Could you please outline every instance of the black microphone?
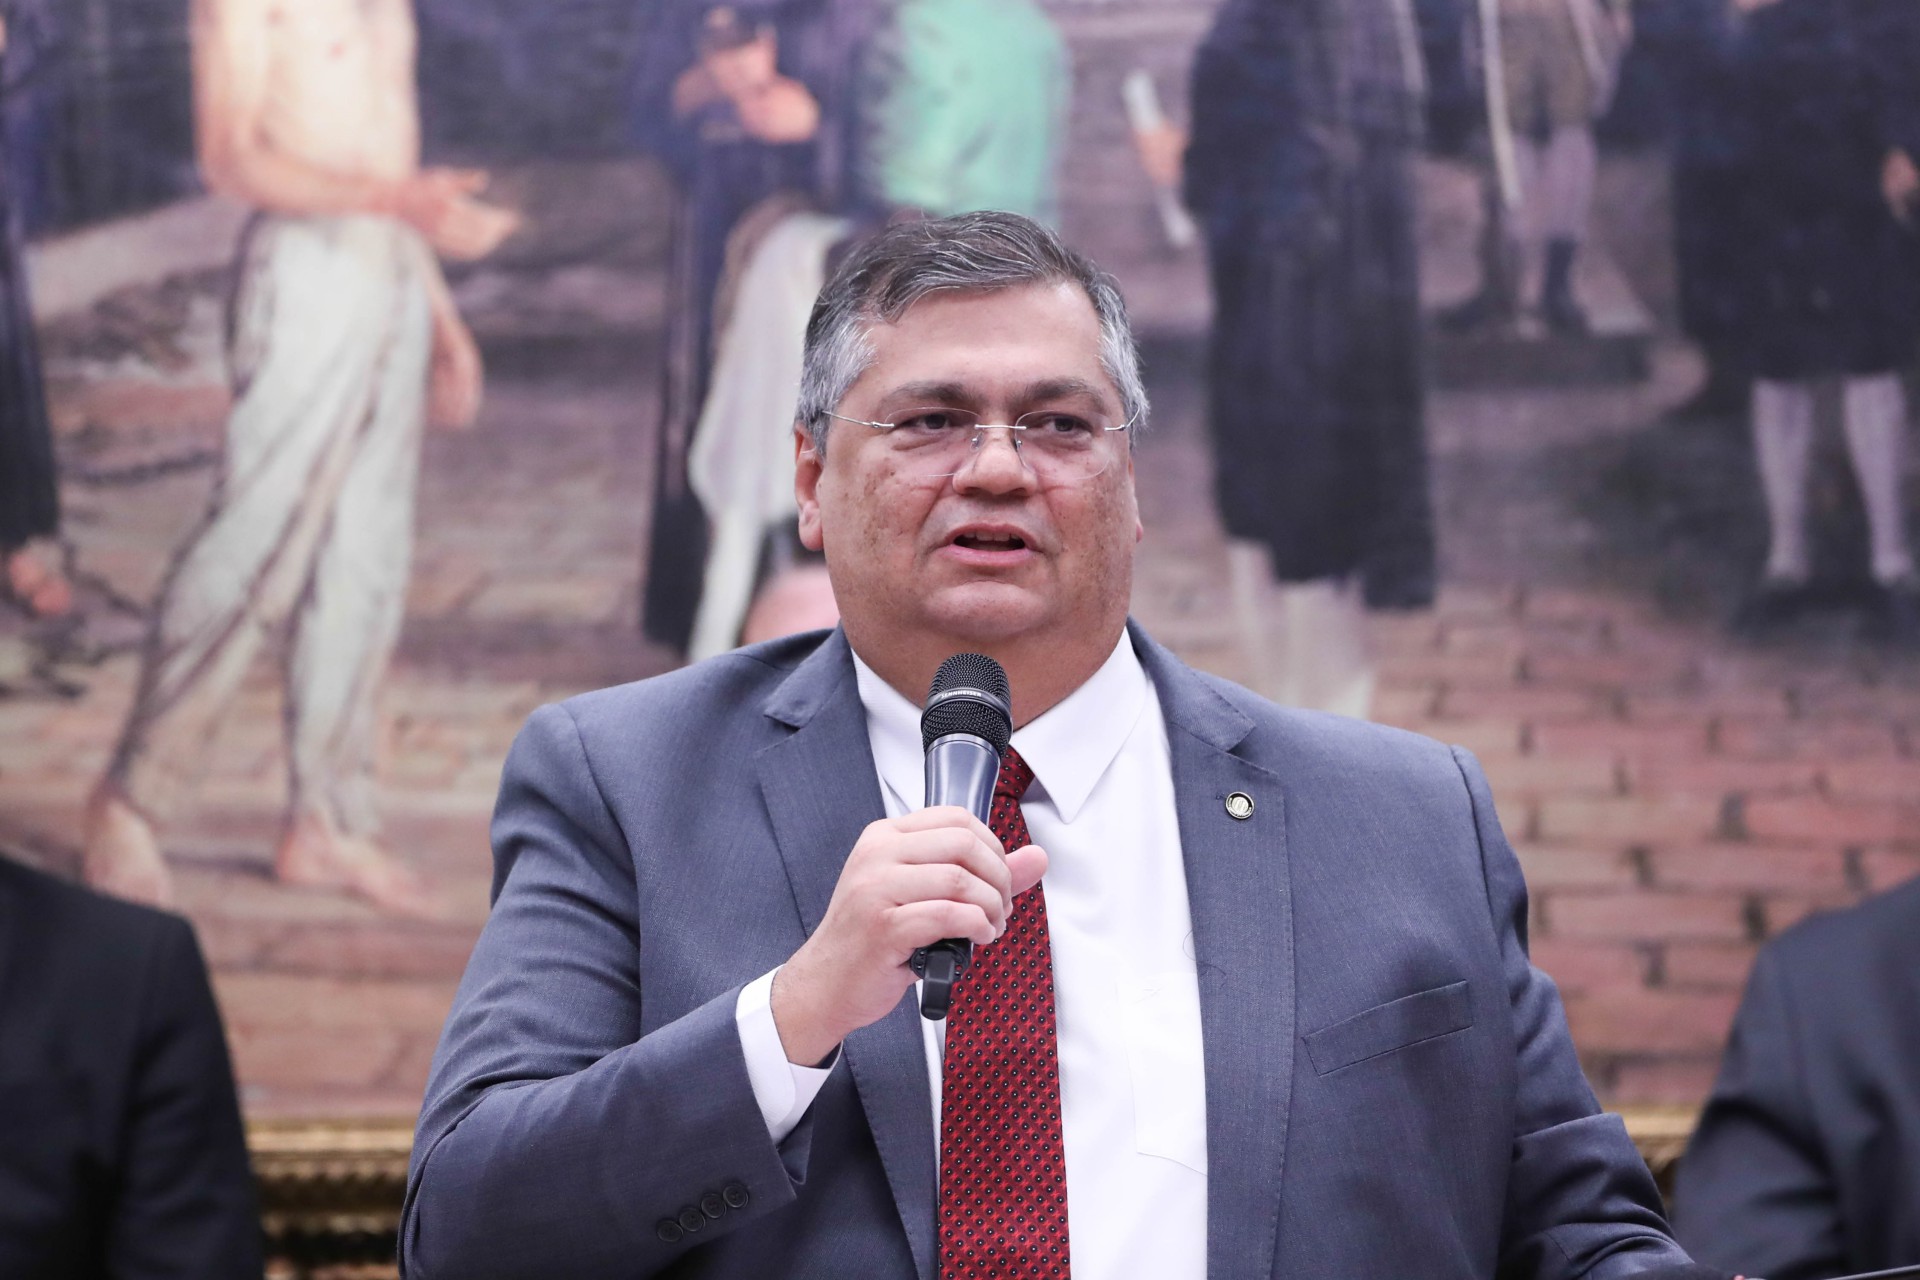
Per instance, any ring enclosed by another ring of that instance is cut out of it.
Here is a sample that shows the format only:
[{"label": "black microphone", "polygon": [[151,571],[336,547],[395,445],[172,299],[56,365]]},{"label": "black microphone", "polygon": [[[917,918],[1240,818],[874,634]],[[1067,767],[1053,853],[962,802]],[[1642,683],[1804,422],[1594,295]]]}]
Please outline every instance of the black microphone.
[{"label": "black microphone", "polygon": [[[999,662],[981,654],[962,653],[945,660],[935,675],[921,720],[925,765],[925,805],[963,807],[988,824],[994,789],[1012,730],[1009,682]],[[908,963],[922,980],[921,1012],[930,1021],[947,1017],[953,985],[970,963],[972,947],[967,939],[946,939],[915,951]]]}]

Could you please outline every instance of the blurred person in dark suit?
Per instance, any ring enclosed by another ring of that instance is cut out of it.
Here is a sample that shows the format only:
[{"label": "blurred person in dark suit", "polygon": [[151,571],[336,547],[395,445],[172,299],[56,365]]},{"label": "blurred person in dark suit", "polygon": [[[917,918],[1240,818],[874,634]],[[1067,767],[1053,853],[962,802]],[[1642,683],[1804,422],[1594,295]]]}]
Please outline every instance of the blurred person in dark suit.
[{"label": "blurred person in dark suit", "polygon": [[1713,1266],[1746,1268],[1774,1280],[1809,1280],[1920,1263],[1920,884],[1919,879],[1844,911],[1806,921],[1765,946],[1758,957],[1728,1043],[1719,1078],[1677,1174],[1675,1231],[1692,1256]]},{"label": "blurred person in dark suit", "polygon": [[177,916],[94,894],[0,856],[0,1274],[9,1280],[260,1279],[264,1267],[255,1197],[226,1042],[204,963],[190,926]]}]

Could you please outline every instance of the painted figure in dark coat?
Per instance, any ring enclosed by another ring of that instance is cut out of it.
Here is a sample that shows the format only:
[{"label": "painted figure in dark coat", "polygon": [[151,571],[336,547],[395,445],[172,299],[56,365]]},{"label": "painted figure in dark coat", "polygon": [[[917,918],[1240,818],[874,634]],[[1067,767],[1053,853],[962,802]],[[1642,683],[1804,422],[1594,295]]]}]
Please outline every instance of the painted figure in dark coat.
[{"label": "painted figure in dark coat", "polygon": [[1920,337],[1920,263],[1914,227],[1920,130],[1912,104],[1920,78],[1920,63],[1914,62],[1917,15],[1905,0],[1739,0],[1742,10],[1730,40],[1744,137],[1744,198],[1722,234],[1738,244],[1745,261],[1734,296],[1740,335],[1754,374],[1752,428],[1770,527],[1770,550],[1763,580],[1741,615],[1742,625],[1759,631],[1801,608],[1812,567],[1805,520],[1817,391],[1823,383],[1838,383],[1849,453],[1867,514],[1876,610],[1897,638],[1920,640],[1920,588],[1906,534],[1902,487],[1908,414],[1901,376]]},{"label": "painted figure in dark coat", "polygon": [[[1197,54],[1192,81],[1191,137],[1185,160],[1185,197],[1205,228],[1216,308],[1209,375],[1219,508],[1230,537],[1270,555],[1272,576],[1282,584],[1351,583],[1371,608],[1415,608],[1431,603],[1435,588],[1434,542],[1424,433],[1413,162],[1421,141],[1424,85],[1413,7],[1405,0],[1227,0]],[[1316,704],[1364,714],[1365,697]]]},{"label": "painted figure in dark coat", "polygon": [[[708,542],[707,516],[688,484],[687,460],[692,431],[705,398],[712,357],[715,300],[730,235],[745,214],[783,190],[818,209],[843,209],[853,201],[854,102],[858,57],[882,15],[879,0],[752,0],[726,7],[703,0],[666,0],[645,38],[636,87],[636,124],[642,144],[663,160],[679,179],[682,195],[676,228],[662,425],[643,608],[644,627],[651,638],[679,651],[687,647],[698,605]],[[804,90],[817,109],[817,123],[805,136],[768,139],[723,95],[699,96],[688,76],[706,54],[726,54],[758,39],[770,42],[780,79]]]},{"label": "painted figure in dark coat", "polygon": [[21,169],[12,163],[7,113],[45,57],[35,11],[0,2],[0,592],[34,615],[64,614],[71,606],[71,594],[51,546],[60,525],[55,463],[25,264]]},{"label": "painted figure in dark coat", "polygon": [[1666,0],[1636,13],[1636,41],[1659,74],[1670,131],[1672,212],[1679,313],[1682,330],[1697,344],[1707,364],[1707,381],[1695,398],[1679,411],[1682,416],[1727,416],[1745,413],[1752,372],[1743,296],[1748,245],[1730,232],[1751,194],[1748,184],[1754,159],[1749,120],[1742,108],[1738,57],[1743,19],[1733,0]]},{"label": "painted figure in dark coat", "polygon": [[1753,272],[1747,304],[1754,364],[1760,378],[1787,380],[1830,374],[1877,374],[1903,367],[1910,359],[1918,328],[1913,274],[1916,262],[1909,212],[1897,219],[1882,190],[1882,170],[1890,151],[1904,148],[1915,126],[1892,109],[1902,88],[1910,93],[1920,67],[1903,69],[1875,56],[1874,44],[1888,28],[1899,30],[1898,0],[1775,0],[1747,16],[1740,57],[1740,86],[1751,174],[1744,218]]}]

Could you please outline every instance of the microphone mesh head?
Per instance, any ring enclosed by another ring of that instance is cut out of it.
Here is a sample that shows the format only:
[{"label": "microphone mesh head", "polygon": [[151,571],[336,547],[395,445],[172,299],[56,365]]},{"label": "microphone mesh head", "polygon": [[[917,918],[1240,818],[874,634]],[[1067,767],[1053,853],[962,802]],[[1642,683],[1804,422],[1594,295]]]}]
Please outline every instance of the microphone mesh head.
[{"label": "microphone mesh head", "polygon": [[997,661],[986,655],[960,652],[945,660],[937,671],[930,689],[929,700],[959,688],[975,689],[988,693],[1003,703],[1010,703],[1010,686],[1003,668]]},{"label": "microphone mesh head", "polygon": [[982,738],[1003,753],[1011,738],[1010,689],[1005,672],[997,661],[984,655],[967,653],[948,658],[936,673],[922,719],[923,749],[947,734],[965,732]]}]

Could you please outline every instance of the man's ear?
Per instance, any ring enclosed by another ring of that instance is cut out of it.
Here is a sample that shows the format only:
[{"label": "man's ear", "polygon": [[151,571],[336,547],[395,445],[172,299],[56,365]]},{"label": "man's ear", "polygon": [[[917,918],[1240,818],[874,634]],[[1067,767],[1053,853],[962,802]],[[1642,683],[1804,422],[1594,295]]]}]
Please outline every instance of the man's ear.
[{"label": "man's ear", "polygon": [[1134,534],[1136,545],[1144,540],[1145,533],[1143,520],[1140,515],[1139,506],[1135,484],[1136,478],[1134,457],[1130,447],[1127,458],[1127,472],[1129,492],[1132,496],[1132,503],[1134,511]]},{"label": "man's ear", "polygon": [[798,533],[802,546],[817,553],[825,548],[818,493],[824,462],[815,448],[812,437],[803,424],[796,422],[794,429],[795,465],[795,494],[798,513]]}]

